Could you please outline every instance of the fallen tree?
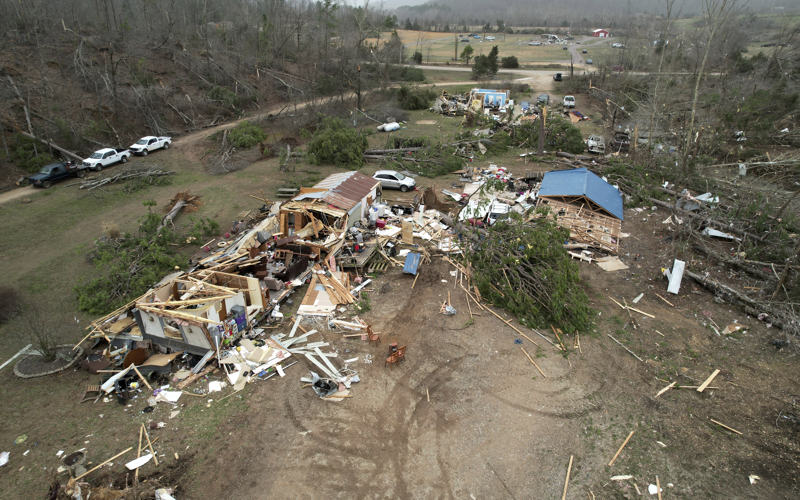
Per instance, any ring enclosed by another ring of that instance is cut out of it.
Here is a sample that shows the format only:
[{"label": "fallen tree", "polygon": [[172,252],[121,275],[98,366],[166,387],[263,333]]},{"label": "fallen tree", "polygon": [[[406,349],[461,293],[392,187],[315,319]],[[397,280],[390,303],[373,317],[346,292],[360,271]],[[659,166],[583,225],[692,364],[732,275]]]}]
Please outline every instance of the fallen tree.
[{"label": "fallen tree", "polygon": [[167,171],[157,168],[151,168],[147,169],[140,169],[130,170],[105,177],[88,179],[80,183],[79,189],[84,189],[91,190],[117,182],[137,178],[152,179],[163,176],[172,175],[176,172],[171,171]]},{"label": "fallen tree", "polygon": [[568,333],[588,331],[592,324],[592,312],[588,305],[588,298],[580,285],[579,266],[570,258],[562,244],[569,236],[568,231],[556,225],[548,218],[536,218],[526,224],[517,214],[498,222],[486,229],[473,229],[469,237],[474,242],[465,257],[473,269],[472,276],[484,299],[512,313],[526,326],[547,328],[552,325]]}]

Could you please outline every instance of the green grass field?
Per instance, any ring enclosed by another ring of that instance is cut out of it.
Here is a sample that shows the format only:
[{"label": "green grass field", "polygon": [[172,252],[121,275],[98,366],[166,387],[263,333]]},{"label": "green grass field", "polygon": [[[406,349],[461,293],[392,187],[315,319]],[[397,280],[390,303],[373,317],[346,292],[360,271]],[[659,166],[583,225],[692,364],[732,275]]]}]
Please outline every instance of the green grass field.
[{"label": "green grass field", "polygon": [[567,51],[562,50],[561,46],[552,45],[534,46],[527,45],[528,41],[540,39],[532,35],[493,35],[498,38],[493,41],[483,41],[472,39],[469,44],[460,42],[456,44],[453,34],[423,32],[424,36],[419,36],[418,32],[408,31],[400,31],[400,37],[410,53],[418,51],[422,53],[424,63],[440,63],[451,61],[454,55],[454,49],[456,45],[459,56],[467,45],[473,46],[473,56],[487,54],[497,44],[500,58],[515,55],[521,64],[541,62],[568,61],[570,56]]}]

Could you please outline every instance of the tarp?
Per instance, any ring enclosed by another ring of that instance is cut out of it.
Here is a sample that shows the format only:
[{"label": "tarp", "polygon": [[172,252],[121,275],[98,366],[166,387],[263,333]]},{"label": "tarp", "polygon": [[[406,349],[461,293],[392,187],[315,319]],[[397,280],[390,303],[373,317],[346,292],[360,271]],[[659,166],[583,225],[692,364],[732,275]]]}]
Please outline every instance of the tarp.
[{"label": "tarp", "polygon": [[569,170],[553,171],[549,172],[544,175],[539,195],[541,197],[577,197],[584,196],[613,216],[623,221],[623,203],[620,191],[586,168],[579,168]]},{"label": "tarp", "polygon": [[421,258],[421,254],[414,252],[409,252],[405,260],[403,271],[403,273],[409,274],[416,275]]}]

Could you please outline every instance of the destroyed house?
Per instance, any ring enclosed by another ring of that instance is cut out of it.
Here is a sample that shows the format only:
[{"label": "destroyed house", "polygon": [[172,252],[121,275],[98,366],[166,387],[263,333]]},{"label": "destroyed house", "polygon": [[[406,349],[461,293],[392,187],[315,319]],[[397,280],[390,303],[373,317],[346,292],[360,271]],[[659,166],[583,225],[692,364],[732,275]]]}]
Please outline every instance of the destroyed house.
[{"label": "destroyed house", "polygon": [[623,203],[620,191],[586,168],[572,169],[545,173],[538,195],[538,206],[545,206],[549,207],[558,224],[570,230],[571,238],[578,244],[601,249],[613,253],[617,252],[623,214]]},{"label": "destroyed house", "polygon": [[308,222],[303,211],[322,213],[332,217],[346,217],[345,229],[366,217],[369,207],[381,197],[380,181],[355,171],[349,171],[332,174],[312,187],[308,188],[301,188],[300,193],[281,209],[280,227],[284,235],[290,235],[305,228]]},{"label": "destroyed house", "polygon": [[254,323],[267,304],[258,279],[254,278],[205,270],[193,275],[184,275],[166,280],[137,299],[133,313],[143,338],[176,351],[184,351],[201,354],[231,342],[236,339]]},{"label": "destroyed house", "polygon": [[480,89],[471,89],[470,95],[473,106],[488,107],[502,107],[506,105],[510,98],[510,91],[506,90]]}]

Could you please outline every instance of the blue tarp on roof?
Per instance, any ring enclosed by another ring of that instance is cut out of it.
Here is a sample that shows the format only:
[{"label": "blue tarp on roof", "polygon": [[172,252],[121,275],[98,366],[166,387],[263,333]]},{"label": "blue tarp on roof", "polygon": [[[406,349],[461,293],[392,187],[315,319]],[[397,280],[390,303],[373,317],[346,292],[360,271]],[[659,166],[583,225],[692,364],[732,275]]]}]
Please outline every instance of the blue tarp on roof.
[{"label": "blue tarp on roof", "polygon": [[575,196],[584,196],[601,207],[611,215],[624,221],[622,196],[619,190],[585,168],[578,168],[569,170],[553,171],[546,173],[543,178],[539,196],[562,196],[566,197]]}]

